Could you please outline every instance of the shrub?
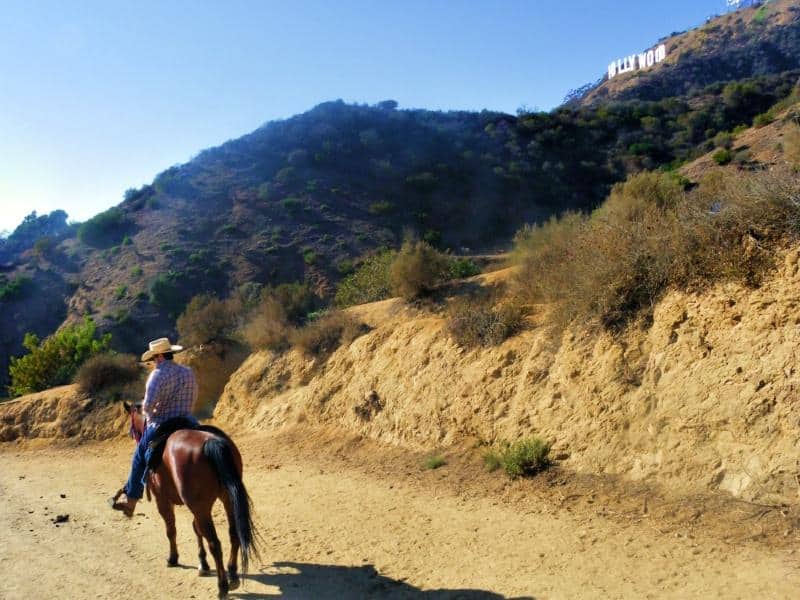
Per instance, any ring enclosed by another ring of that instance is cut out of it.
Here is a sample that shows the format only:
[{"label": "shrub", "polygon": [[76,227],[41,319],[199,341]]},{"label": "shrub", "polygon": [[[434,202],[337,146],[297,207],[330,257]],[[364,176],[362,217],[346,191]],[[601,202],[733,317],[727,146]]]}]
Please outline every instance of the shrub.
[{"label": "shrub", "polygon": [[74,380],[81,392],[87,394],[95,394],[109,387],[135,382],[140,377],[141,369],[135,356],[127,354],[122,355],[103,353],[91,357],[82,364],[78,370]]},{"label": "shrub", "polygon": [[191,300],[177,320],[177,328],[180,340],[190,346],[204,344],[216,340],[231,339],[236,328],[237,320],[234,301],[223,301],[211,295],[201,294]]},{"label": "shrub", "polygon": [[446,256],[437,251],[429,244],[423,241],[405,241],[390,267],[389,276],[392,292],[408,300],[428,294],[439,284],[446,279],[448,264]]},{"label": "shrub", "polygon": [[23,344],[28,351],[23,357],[11,357],[9,371],[11,382],[9,390],[12,397],[43,390],[51,387],[68,383],[73,377],[78,368],[86,359],[107,349],[112,336],[108,333],[99,339],[95,337],[96,329],[95,324],[89,317],[85,317],[82,323],[65,327],[42,341],[35,334],[26,333]]},{"label": "shrub", "polygon": [[503,442],[498,450],[489,451],[484,456],[484,461],[488,469],[493,471],[500,467],[513,479],[524,476],[533,476],[551,466],[552,462],[549,456],[550,445],[539,438],[533,437],[512,443]]},{"label": "shrub", "polygon": [[446,465],[447,463],[445,459],[440,455],[436,454],[426,458],[422,464],[423,468],[427,470],[434,470]]},{"label": "shrub", "polygon": [[732,161],[733,156],[730,150],[725,148],[719,150],[712,155],[712,158],[716,164],[722,166],[726,165]]},{"label": "shrub", "polygon": [[316,263],[317,257],[316,253],[311,247],[307,247],[302,250],[302,254],[303,260],[305,264],[310,266]]},{"label": "shrub", "polygon": [[4,278],[0,278],[0,302],[9,301],[22,297],[32,282],[31,278],[27,276],[22,275],[14,278],[13,280],[9,281]]},{"label": "shrub", "polygon": [[800,205],[795,200],[800,192],[800,184],[792,174],[776,172],[734,172],[714,172],[688,194],[669,176],[650,173],[640,174],[614,187],[608,200],[590,216],[572,214],[523,230],[516,235],[514,256],[520,267],[515,279],[518,294],[528,303],[550,303],[552,322],[560,326],[576,319],[583,322],[595,320],[610,328],[618,328],[636,316],[649,314],[665,290],[671,286],[683,289],[695,289],[720,280],[733,280],[756,286],[774,261],[772,251],[781,241],[795,238],[800,231]]},{"label": "shrub", "polygon": [[298,347],[305,355],[318,356],[331,353],[342,344],[347,345],[368,330],[366,326],[343,311],[335,310],[324,314],[304,327],[293,331],[291,337],[292,345]]},{"label": "shrub", "polygon": [[288,340],[292,330],[286,319],[284,309],[273,299],[262,301],[259,306],[249,317],[241,329],[242,336],[247,344],[254,350],[267,349],[275,351],[279,351],[288,347]]},{"label": "shrub", "polygon": [[100,247],[104,247],[113,245],[121,240],[125,230],[130,224],[129,220],[123,211],[119,207],[114,207],[96,215],[79,226],[77,234],[79,240],[83,243],[91,246]]},{"label": "shrub", "polygon": [[754,127],[759,128],[763,127],[772,123],[775,119],[771,112],[765,112],[757,115],[754,119],[753,123]]},{"label": "shrub", "polygon": [[319,304],[320,300],[306,283],[293,282],[281,284],[275,287],[266,287],[261,293],[262,298],[272,298],[280,304],[289,323],[296,325],[304,323],[309,313],[317,309]]},{"label": "shrub", "polygon": [[149,299],[152,304],[166,310],[170,316],[175,317],[180,314],[184,308],[187,300],[185,288],[181,284],[182,273],[170,271],[159,275],[151,282]]},{"label": "shrub", "polygon": [[353,305],[373,302],[387,298],[391,295],[391,287],[389,279],[390,268],[397,252],[386,250],[363,259],[356,271],[342,280],[337,287],[334,301],[336,305],[341,308]]},{"label": "shrub", "polygon": [[715,135],[714,142],[715,146],[719,148],[728,149],[732,148],[733,142],[733,137],[731,133],[727,132],[721,132]]},{"label": "shrub", "polygon": [[471,277],[480,274],[481,270],[475,262],[468,258],[463,257],[461,258],[456,257],[451,259],[448,269],[448,274],[451,279],[462,279]]},{"label": "shrub", "polygon": [[302,206],[302,202],[300,199],[293,197],[285,197],[281,202],[282,206],[287,212],[292,213],[299,211]]},{"label": "shrub", "polygon": [[48,256],[52,251],[55,245],[53,238],[49,236],[43,236],[36,240],[33,246],[33,250],[36,255],[41,257]]},{"label": "shrub", "polygon": [[239,294],[243,308],[241,312],[246,312],[245,322],[240,328],[241,335],[251,348],[279,351],[288,347],[290,338],[294,333],[295,327],[305,322],[311,312],[317,307],[319,299],[311,290],[308,285],[295,282],[280,285],[276,287],[267,287],[261,290],[257,300],[252,300],[252,292],[245,290]]},{"label": "shrub", "polygon": [[372,215],[378,216],[382,215],[386,215],[394,211],[394,203],[387,201],[378,201],[370,204],[368,208],[368,212]]},{"label": "shrub", "polygon": [[446,312],[448,332],[455,342],[462,347],[487,346],[497,345],[517,333],[523,328],[526,311],[522,305],[515,301],[498,301],[495,294],[485,294],[458,298],[449,302]]}]

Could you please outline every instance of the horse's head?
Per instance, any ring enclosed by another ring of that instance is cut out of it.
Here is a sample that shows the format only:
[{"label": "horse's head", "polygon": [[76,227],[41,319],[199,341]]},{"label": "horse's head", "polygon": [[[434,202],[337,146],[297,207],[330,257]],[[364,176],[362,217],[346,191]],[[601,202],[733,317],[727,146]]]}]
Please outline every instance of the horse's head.
[{"label": "horse's head", "polygon": [[143,435],[145,426],[145,417],[142,411],[142,404],[130,404],[126,402],[122,402],[126,413],[130,416],[130,424],[129,435],[138,443]]}]

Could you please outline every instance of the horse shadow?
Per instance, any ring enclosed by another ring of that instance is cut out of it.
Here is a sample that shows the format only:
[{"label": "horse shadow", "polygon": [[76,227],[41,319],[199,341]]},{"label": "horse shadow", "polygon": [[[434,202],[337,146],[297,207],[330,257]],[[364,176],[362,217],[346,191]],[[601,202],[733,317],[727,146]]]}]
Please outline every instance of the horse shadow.
[{"label": "horse shadow", "polygon": [[313,598],[317,600],[338,600],[350,598],[378,599],[467,600],[536,600],[533,596],[516,597],[512,599],[496,593],[481,590],[459,589],[422,590],[402,581],[380,575],[373,565],[351,566],[329,565],[289,562],[277,562],[269,569],[264,569],[258,574],[248,574],[247,579],[256,581],[262,584],[279,588],[280,594],[249,593],[245,590],[237,591],[229,596],[248,600],[269,599],[299,600]]}]

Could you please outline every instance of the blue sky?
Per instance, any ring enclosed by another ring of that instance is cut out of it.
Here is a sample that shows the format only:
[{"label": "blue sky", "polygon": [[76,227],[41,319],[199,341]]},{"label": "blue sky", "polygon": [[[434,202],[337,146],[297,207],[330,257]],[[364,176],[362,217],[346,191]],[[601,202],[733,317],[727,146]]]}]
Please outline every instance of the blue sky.
[{"label": "blue sky", "polygon": [[162,169],[186,161],[203,149],[247,133],[270,120],[288,117],[330,99],[370,103],[393,98],[404,108],[500,110],[514,113],[518,107],[549,109],[559,104],[568,90],[599,78],[612,59],[651,47],[660,37],[701,24],[709,15],[725,11],[725,0],[676,0],[672,2],[632,0],[586,0],[354,2],[349,0],[280,2],[256,1],[82,2],[2,0],[0,14],[0,231],[13,229],[32,209],[42,213],[63,207],[73,220],[83,220],[120,201],[125,189],[149,182]]}]

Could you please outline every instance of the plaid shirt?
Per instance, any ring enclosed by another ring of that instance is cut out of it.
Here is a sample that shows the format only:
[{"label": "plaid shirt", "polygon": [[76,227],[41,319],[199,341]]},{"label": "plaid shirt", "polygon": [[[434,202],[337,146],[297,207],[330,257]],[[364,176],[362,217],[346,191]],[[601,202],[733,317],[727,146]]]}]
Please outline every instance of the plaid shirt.
[{"label": "plaid shirt", "polygon": [[154,427],[173,417],[190,415],[198,395],[198,387],[193,371],[188,367],[177,364],[170,360],[166,360],[155,367],[148,378],[143,406],[143,410],[147,418],[147,427]]}]

